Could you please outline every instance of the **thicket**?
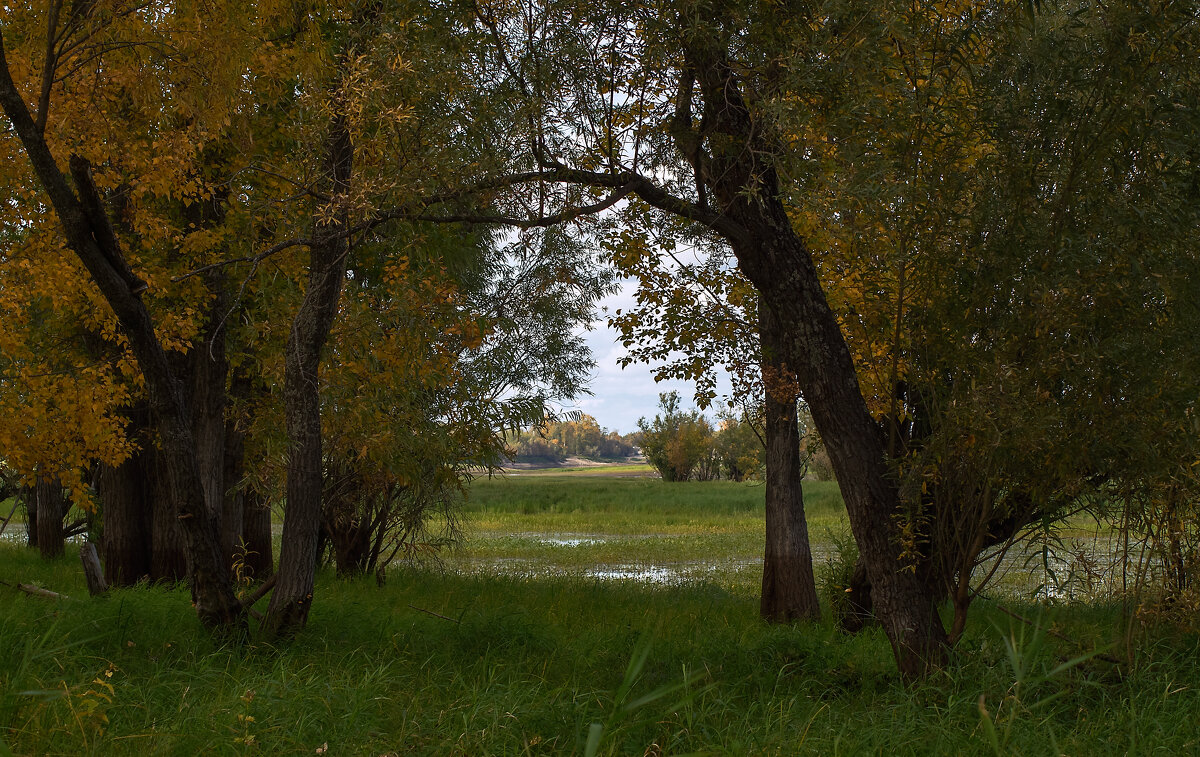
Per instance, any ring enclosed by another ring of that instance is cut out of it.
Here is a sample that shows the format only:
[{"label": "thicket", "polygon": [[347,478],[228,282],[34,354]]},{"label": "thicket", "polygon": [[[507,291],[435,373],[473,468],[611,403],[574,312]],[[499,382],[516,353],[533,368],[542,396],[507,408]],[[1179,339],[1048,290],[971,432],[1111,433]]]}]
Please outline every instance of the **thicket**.
[{"label": "thicket", "polygon": [[561,461],[569,457],[608,461],[623,460],[637,453],[638,437],[636,433],[623,434],[600,427],[592,416],[582,413],[578,419],[547,421],[524,430],[506,440],[510,459],[523,462],[540,460]]},{"label": "thicket", "polygon": [[657,470],[664,481],[710,480],[723,479],[738,481],[763,478],[764,473],[762,419],[741,418],[728,413],[721,415],[719,427],[715,428],[699,410],[682,410],[677,391],[660,394],[659,413],[651,420],[639,419],[639,445],[648,462]]}]

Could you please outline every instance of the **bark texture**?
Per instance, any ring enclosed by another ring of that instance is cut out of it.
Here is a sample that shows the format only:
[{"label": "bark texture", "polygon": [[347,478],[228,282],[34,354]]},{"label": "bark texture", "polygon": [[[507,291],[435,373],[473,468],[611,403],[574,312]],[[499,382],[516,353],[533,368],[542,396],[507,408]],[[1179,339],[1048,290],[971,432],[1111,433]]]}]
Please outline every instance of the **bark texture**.
[{"label": "bark texture", "polygon": [[760,305],[760,335],[763,353],[763,373],[766,390],[766,507],[765,514],[766,540],[760,609],[761,616],[770,623],[820,619],[820,611],[813,571],[811,550],[803,502],[802,481],[804,470],[801,463],[796,394],[791,384],[791,375],[781,355],[782,337],[778,322],[769,308]]},{"label": "bark texture", "polygon": [[273,545],[271,510],[258,492],[253,489],[248,489],[243,492],[243,532],[241,544],[245,571],[257,580],[265,580],[274,573]]},{"label": "bark texture", "polygon": [[113,586],[132,586],[143,578],[151,576],[151,532],[150,475],[146,467],[148,455],[142,450],[138,450],[118,467],[101,465],[97,485],[103,519],[100,547],[105,574]]},{"label": "bark texture", "polygon": [[[346,271],[347,241],[341,231],[348,226],[346,210],[338,209],[332,221],[317,226],[321,238],[310,247],[310,262],[307,291],[292,324],[286,346],[285,365],[285,416],[289,440],[285,519],[277,580],[263,625],[269,634],[286,634],[305,626],[311,604],[321,523],[321,497],[323,489],[319,372],[321,353],[335,317]],[[346,196],[349,186],[354,151],[345,118],[340,113],[332,119],[327,139],[325,171],[329,186],[327,194],[333,197]]]},{"label": "bark texture", "polygon": [[35,528],[37,545],[40,555],[46,559],[54,559],[63,556],[65,545],[64,517],[66,503],[61,486],[56,480],[43,476],[38,478],[35,488],[35,495],[37,515]]},{"label": "bark texture", "polygon": [[108,591],[108,585],[105,579],[95,545],[90,541],[84,543],[80,550],[80,557],[90,596],[103,596]]},{"label": "bark texture", "polygon": [[[222,507],[222,545],[239,565],[243,575],[263,581],[274,573],[270,509],[252,483],[244,481],[246,470],[245,432],[238,417],[227,415],[225,430],[225,480],[226,489]],[[257,388],[251,378],[242,371],[234,370],[230,382],[230,401],[236,406],[239,400],[248,400]]]}]

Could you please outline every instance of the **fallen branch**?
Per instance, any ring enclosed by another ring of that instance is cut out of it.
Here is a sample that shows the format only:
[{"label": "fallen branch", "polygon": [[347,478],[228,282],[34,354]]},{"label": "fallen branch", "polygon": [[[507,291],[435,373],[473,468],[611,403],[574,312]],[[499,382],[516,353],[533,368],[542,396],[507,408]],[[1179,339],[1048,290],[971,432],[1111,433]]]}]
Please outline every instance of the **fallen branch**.
[{"label": "fallen branch", "polygon": [[[1035,622],[1001,605],[997,604],[997,608],[1005,614],[1032,627],[1037,628],[1042,627]],[[1050,628],[1043,628],[1047,633],[1078,648],[1082,649],[1084,645],[1060,632]],[[1095,658],[1117,665],[1121,664],[1120,660],[1110,655],[1095,650]]]},{"label": "fallen branch", "polygon": [[0,584],[11,586],[23,592],[31,595],[49,599],[62,600],[66,600],[70,598],[66,595],[55,592],[30,584],[18,583],[14,585],[4,581],[0,581]]},{"label": "fallen branch", "polygon": [[241,602],[242,608],[249,611],[251,615],[256,617],[261,621],[261,615],[258,615],[250,608],[266,595],[275,585],[278,574],[276,573],[266,580],[254,593]]},{"label": "fallen branch", "polygon": [[456,624],[460,624],[459,620],[442,615],[432,611],[421,608],[408,603],[408,607],[421,612]]}]

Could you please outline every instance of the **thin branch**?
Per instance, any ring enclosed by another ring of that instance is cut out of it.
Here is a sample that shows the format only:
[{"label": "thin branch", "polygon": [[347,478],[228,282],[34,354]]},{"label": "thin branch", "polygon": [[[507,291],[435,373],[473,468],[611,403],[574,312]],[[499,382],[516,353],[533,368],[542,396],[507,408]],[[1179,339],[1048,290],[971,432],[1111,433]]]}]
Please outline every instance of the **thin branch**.
[{"label": "thin branch", "polygon": [[522,218],[499,215],[473,214],[420,214],[412,217],[413,220],[441,223],[453,223],[492,224],[509,226],[521,229],[541,228],[571,221],[584,216],[597,214],[611,207],[634,191],[632,186],[620,188],[599,202],[590,205],[568,208],[555,214]]},{"label": "thin branch", "polygon": [[459,620],[445,616],[435,612],[421,608],[411,604],[407,604],[410,608],[429,615],[457,624],[462,624]]},{"label": "thin branch", "polygon": [[15,514],[20,505],[20,501],[15,501],[9,514],[0,525],[0,535],[2,535]]},{"label": "thin branch", "polygon": [[58,24],[58,19],[61,8],[61,0],[53,0],[50,4],[47,21],[47,33],[46,44],[38,106],[35,123],[39,133],[44,133],[48,116],[51,92],[58,60],[55,50],[56,31]]},{"label": "thin branch", "polygon": [[252,263],[254,269],[266,259],[285,250],[299,246],[311,246],[325,240],[310,238],[292,238],[278,243],[255,255],[230,259],[202,266],[189,272],[172,278],[171,282],[178,282],[207,272],[216,269],[247,262]]}]

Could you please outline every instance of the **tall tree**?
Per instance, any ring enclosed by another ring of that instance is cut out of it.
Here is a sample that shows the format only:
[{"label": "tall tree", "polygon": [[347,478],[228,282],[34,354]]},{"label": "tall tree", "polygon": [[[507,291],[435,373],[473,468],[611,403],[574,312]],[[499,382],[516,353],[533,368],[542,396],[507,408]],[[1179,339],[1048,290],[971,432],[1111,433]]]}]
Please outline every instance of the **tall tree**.
[{"label": "tall tree", "polygon": [[[80,45],[99,33],[109,45],[122,22],[140,23],[136,14],[106,18],[92,6],[76,5],[66,8],[56,1],[46,10],[44,39],[32,35],[32,48],[22,48],[22,54],[39,51],[43,66],[17,69],[36,73],[37,108],[31,112],[13,78],[4,37],[0,37],[0,103],[61,228],[66,247],[77,257],[115,316],[137,362],[159,429],[168,498],[182,523],[190,560],[193,598],[198,615],[206,625],[221,628],[240,627],[244,614],[230,584],[228,571],[221,558],[217,528],[206,507],[196,461],[189,409],[156,329],[156,322],[142,298],[148,285],[132,271],[102,195],[91,160],[80,151],[66,147],[66,172],[59,164],[48,140],[51,100],[59,74],[78,62],[78,55],[95,51]],[[8,35],[15,19],[30,20],[13,13],[0,34]]]},{"label": "tall tree", "polygon": [[[780,16],[768,8],[682,3],[659,8],[580,8],[569,4],[528,7],[513,18],[489,8],[480,13],[480,23],[493,32],[496,65],[525,96],[529,158],[544,180],[570,186],[595,187],[605,192],[592,206],[610,206],[631,195],[653,208],[704,226],[727,243],[783,331],[783,355],[796,377],[832,460],[872,583],[876,607],[903,674],[919,675],[944,662],[946,637],[927,585],[906,567],[903,537],[893,516],[900,508],[899,494],[886,466],[884,441],[860,391],[853,361],[806,244],[793,229],[784,204],[775,160],[780,151],[770,112],[756,87],[769,82],[747,76],[788,42],[783,29],[796,35],[805,18]],[[556,90],[572,85],[571,96],[550,102],[540,95],[553,83]],[[665,185],[647,172],[662,168],[671,183]],[[574,131],[555,131],[553,124],[573,124]]]}]

